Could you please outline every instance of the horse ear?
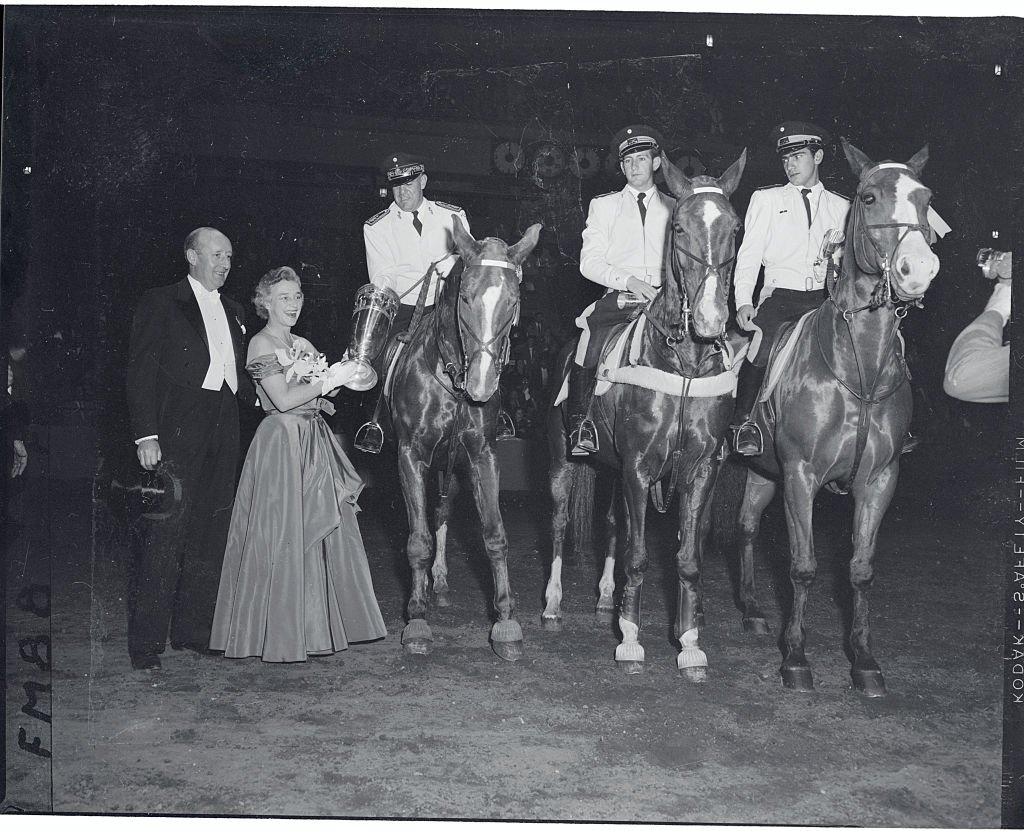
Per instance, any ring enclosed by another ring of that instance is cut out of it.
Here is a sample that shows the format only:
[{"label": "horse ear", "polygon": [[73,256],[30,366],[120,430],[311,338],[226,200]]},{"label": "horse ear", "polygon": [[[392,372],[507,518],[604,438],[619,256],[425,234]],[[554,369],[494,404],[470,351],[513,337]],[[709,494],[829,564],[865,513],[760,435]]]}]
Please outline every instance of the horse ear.
[{"label": "horse ear", "polygon": [[529,227],[520,241],[508,249],[508,253],[510,261],[517,265],[521,264],[529,255],[538,243],[540,232],[543,226],[538,223]]},{"label": "horse ear", "polygon": [[457,214],[452,214],[453,220],[452,226],[453,230],[453,238],[457,249],[461,255],[464,263],[479,252],[479,245],[466,229],[461,219]]},{"label": "horse ear", "polygon": [[929,147],[927,143],[907,162],[907,166],[914,172],[915,176],[920,177],[922,171],[929,157]]},{"label": "horse ear", "polygon": [[663,151],[661,151],[661,170],[672,195],[679,199],[686,190],[692,187],[690,180],[686,177],[684,173],[669,160]]},{"label": "horse ear", "polygon": [[745,147],[739,158],[727,169],[723,175],[718,178],[718,182],[723,191],[726,196],[730,196],[736,190],[745,167],[747,156],[747,151]]},{"label": "horse ear", "polygon": [[859,180],[862,173],[868,168],[874,166],[872,160],[843,137],[841,137],[841,145],[848,160],[852,171]]}]

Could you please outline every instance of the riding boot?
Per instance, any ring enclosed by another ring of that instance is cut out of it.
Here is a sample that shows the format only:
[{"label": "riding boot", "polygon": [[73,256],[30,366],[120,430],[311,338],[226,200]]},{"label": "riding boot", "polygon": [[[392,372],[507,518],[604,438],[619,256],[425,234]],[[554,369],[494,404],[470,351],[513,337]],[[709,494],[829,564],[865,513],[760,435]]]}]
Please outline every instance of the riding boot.
[{"label": "riding boot", "polygon": [[733,448],[736,453],[746,456],[760,455],[763,451],[763,437],[759,426],[751,418],[751,414],[760,392],[767,368],[747,362],[742,368],[738,380],[734,422],[731,428],[733,432]]},{"label": "riding boot", "polygon": [[567,407],[569,414],[569,438],[570,454],[574,456],[585,456],[597,451],[599,446],[596,428],[589,416],[590,406],[595,384],[593,369],[581,367],[573,363],[570,370]]}]

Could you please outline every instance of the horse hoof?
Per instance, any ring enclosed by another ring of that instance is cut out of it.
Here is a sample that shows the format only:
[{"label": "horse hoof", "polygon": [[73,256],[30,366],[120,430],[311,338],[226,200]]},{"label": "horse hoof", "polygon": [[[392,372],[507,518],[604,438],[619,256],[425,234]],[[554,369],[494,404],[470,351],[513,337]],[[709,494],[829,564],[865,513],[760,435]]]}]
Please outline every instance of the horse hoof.
[{"label": "horse hoof", "polygon": [[554,616],[542,615],[541,621],[543,630],[549,632],[561,632],[563,628],[562,622],[562,618],[560,615]]},{"label": "horse hoof", "polygon": [[626,675],[638,675],[643,673],[644,665],[643,661],[623,661],[618,663],[623,671]]},{"label": "horse hoof", "polygon": [[814,687],[812,674],[809,666],[802,665],[800,666],[783,666],[781,672],[783,683],[785,688],[804,692],[809,691],[813,691]]},{"label": "horse hoof", "polygon": [[409,621],[402,633],[401,642],[406,653],[412,655],[425,655],[430,654],[432,643],[432,633],[429,626],[425,620],[420,618],[416,618]]},{"label": "horse hoof", "polygon": [[451,599],[448,591],[444,591],[442,592],[436,592],[435,595],[436,605],[439,607],[451,607]]},{"label": "horse hoof", "polygon": [[703,667],[688,667],[679,669],[680,675],[683,679],[690,683],[697,684],[701,684],[707,682],[707,666]]},{"label": "horse hoof", "polygon": [[524,656],[524,648],[522,640],[511,642],[492,641],[492,648],[496,655],[506,661],[510,662],[514,662],[520,659]]},{"label": "horse hoof", "polygon": [[883,676],[880,670],[865,670],[853,669],[851,673],[854,688],[865,696],[871,698],[877,698],[884,697],[887,693]]},{"label": "horse hoof", "polygon": [[743,619],[742,623],[744,632],[761,636],[770,635],[771,631],[764,617],[750,617]]}]

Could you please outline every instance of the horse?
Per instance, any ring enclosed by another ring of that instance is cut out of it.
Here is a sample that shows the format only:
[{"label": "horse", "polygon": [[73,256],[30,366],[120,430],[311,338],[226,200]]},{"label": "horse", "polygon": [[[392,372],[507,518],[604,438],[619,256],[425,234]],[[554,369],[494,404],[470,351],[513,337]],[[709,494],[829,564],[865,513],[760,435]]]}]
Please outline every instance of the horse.
[{"label": "horse", "polygon": [[452,235],[464,266],[460,276],[454,271],[440,291],[433,314],[413,330],[395,365],[385,398],[397,447],[399,477],[408,516],[407,558],[412,571],[412,584],[401,641],[407,654],[430,654],[433,637],[426,619],[428,604],[428,569],[433,553],[427,513],[427,474],[434,465],[445,467],[442,495],[437,513],[437,558],[434,565],[434,589],[447,606],[447,572],[444,549],[456,462],[468,477],[482,526],[484,543],[494,582],[494,606],[498,615],[489,635],[494,652],[507,661],[516,661],[524,655],[521,626],[514,618],[514,602],[507,569],[508,543],[499,507],[499,474],[494,445],[499,403],[498,381],[509,351],[509,332],[519,316],[521,265],[538,242],[541,224],[531,226],[520,241],[511,247],[496,237],[476,241],[457,220]]},{"label": "horse", "polygon": [[745,488],[738,520],[741,568],[740,596],[745,630],[763,633],[769,632],[756,598],[753,569],[753,547],[762,514],[781,481],[790,549],[789,572],[793,590],[792,609],[783,634],[782,680],[786,689],[813,690],[813,677],[805,655],[804,608],[816,569],[812,532],[812,502],[823,485],[838,493],[853,493],[853,552],[848,575],[853,592],[853,612],[849,640],[853,658],[851,672],[854,688],[871,698],[886,694],[883,675],[870,650],[867,591],[872,581],[877,534],[897,484],[901,452],[911,420],[912,396],[907,368],[897,334],[909,307],[919,304],[940,266],[931,249],[933,235],[927,219],[931,192],[919,179],[928,157],[927,144],[905,164],[888,161],[877,164],[843,138],[842,147],[859,184],[847,219],[845,252],[838,277],[830,273],[826,280],[830,296],[797,327],[777,334],[775,352],[788,332],[793,343],[789,358],[776,373],[772,366],[755,412],[766,441],[762,456],[748,458]]},{"label": "horse", "polygon": [[[676,664],[683,677],[697,684],[707,679],[707,659],[698,642],[702,545],[709,529],[711,496],[722,457],[720,453],[733,409],[736,383],[733,346],[727,338],[728,298],[740,220],[728,199],[738,185],[747,158],[745,150],[720,178],[700,175],[690,180],[662,154],[661,169],[675,201],[665,255],[665,278],[659,292],[641,314],[644,321],[638,354],[623,371],[632,379],[614,384],[593,399],[592,412],[599,439],[599,451],[583,459],[567,456],[565,405],[557,402],[548,411],[547,429],[551,462],[549,478],[553,507],[551,527],[553,551],[542,619],[543,628],[557,631],[561,625],[561,571],[564,541],[572,503],[573,534],[577,540],[586,534],[596,472],[594,462],[618,472],[617,483],[625,504],[626,576],[618,620],[622,638],[615,651],[615,661],[628,674],[641,673],[645,652],[639,641],[641,588],[649,560],[645,539],[645,516],[649,491],[660,510],[660,481],[670,476],[669,499],[677,487],[680,493],[677,565],[679,595],[673,631],[682,646]],[[611,611],[614,585],[614,518],[616,497],[607,518],[611,533],[597,612]],[[634,372],[657,380],[648,389]],[[568,368],[568,354],[563,359],[563,376]]]}]

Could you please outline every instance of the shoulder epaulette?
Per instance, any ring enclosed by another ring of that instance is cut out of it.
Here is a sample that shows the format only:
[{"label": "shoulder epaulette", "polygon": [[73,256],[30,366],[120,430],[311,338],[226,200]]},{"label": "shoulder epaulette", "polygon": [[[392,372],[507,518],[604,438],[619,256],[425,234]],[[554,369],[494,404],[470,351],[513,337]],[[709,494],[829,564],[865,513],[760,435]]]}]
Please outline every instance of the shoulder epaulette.
[{"label": "shoulder epaulette", "polygon": [[457,213],[463,211],[463,208],[452,204],[441,201],[435,201],[436,205],[444,209],[452,211]]},{"label": "shoulder epaulette", "polygon": [[597,199],[621,193],[621,191],[612,191],[602,194],[596,195],[591,199]]},{"label": "shoulder epaulette", "polygon": [[784,184],[776,184],[772,185],[768,185],[757,188],[756,190],[761,191],[774,189],[784,187]]},{"label": "shoulder epaulette", "polygon": [[384,209],[372,217],[365,221],[365,225],[369,226],[373,225],[381,219],[388,213],[388,209]]}]

